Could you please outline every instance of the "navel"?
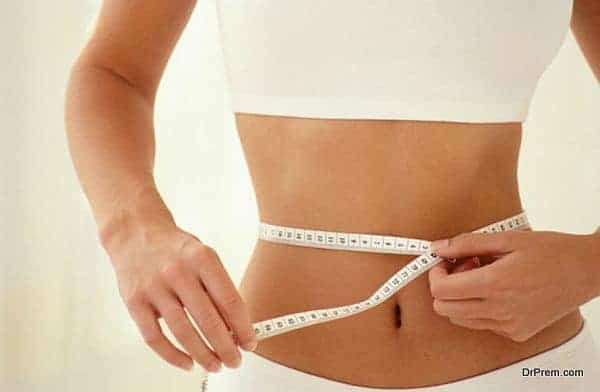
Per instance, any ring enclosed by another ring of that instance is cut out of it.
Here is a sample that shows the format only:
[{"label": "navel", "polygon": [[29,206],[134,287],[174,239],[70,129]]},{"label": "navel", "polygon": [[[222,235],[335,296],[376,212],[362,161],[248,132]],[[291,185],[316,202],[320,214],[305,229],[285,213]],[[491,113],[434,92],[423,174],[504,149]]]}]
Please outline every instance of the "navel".
[{"label": "navel", "polygon": [[394,308],[395,310],[395,319],[396,327],[399,328],[401,327],[402,323],[401,313],[401,309],[399,304],[396,304]]}]

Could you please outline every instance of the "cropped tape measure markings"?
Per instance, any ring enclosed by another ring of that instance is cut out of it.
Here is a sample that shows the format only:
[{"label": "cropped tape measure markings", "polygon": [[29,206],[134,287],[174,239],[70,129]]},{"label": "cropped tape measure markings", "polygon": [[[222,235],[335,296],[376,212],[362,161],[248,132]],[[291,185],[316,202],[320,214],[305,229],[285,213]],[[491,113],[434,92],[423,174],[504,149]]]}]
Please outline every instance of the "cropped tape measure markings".
[{"label": "cropped tape measure markings", "polygon": [[[319,248],[368,252],[419,255],[393,275],[368,298],[356,303],[337,307],[317,309],[289,314],[257,322],[253,324],[258,341],[274,336],[309,326],[347,317],[367,310],[383,302],[402,288],[438,263],[445,259],[431,253],[431,241],[411,238],[373,234],[322,231],[274,225],[262,222],[259,225],[259,238],[268,241],[282,243],[297,246],[303,246]],[[488,225],[473,231],[482,233],[524,229],[530,226],[525,211],[521,213]]]},{"label": "cropped tape measure markings", "polygon": [[374,234],[351,233],[311,230],[273,225],[261,222],[259,225],[259,238],[273,242],[287,243],[292,245],[321,248],[330,249],[385,253],[406,254],[418,255],[430,250],[430,241],[420,239],[392,236],[386,236]]}]

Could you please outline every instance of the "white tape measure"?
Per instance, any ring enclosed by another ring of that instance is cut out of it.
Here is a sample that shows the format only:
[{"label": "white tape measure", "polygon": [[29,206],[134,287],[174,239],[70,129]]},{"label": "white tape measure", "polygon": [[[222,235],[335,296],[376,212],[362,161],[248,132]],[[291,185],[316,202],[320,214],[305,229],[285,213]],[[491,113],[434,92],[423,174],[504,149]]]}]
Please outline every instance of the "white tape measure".
[{"label": "white tape measure", "polygon": [[[261,340],[298,329],[351,316],[369,309],[383,302],[403,287],[444,259],[430,252],[430,241],[420,239],[374,234],[351,233],[314,230],[273,225],[262,222],[259,225],[259,239],[298,246],[355,251],[385,253],[419,255],[393,275],[368,298],[357,303],[336,307],[311,310],[289,314],[261,321],[253,324],[257,339]],[[525,211],[516,215],[475,230],[474,232],[496,232],[522,229],[530,226]]]},{"label": "white tape measure", "polygon": [[[376,306],[386,300],[399,290],[444,259],[432,253],[430,248],[431,242],[427,240],[377,234],[370,234],[324,231],[273,225],[268,223],[260,222],[259,227],[259,238],[263,240],[298,246],[355,251],[412,255],[419,255],[393,275],[368,298],[357,303],[330,308],[317,309],[289,314],[253,323],[254,330],[258,340],[262,340],[294,330],[351,316]],[[473,231],[483,233],[525,229],[530,227],[525,210],[518,214]],[[207,391],[208,374],[205,374],[201,391]]]}]

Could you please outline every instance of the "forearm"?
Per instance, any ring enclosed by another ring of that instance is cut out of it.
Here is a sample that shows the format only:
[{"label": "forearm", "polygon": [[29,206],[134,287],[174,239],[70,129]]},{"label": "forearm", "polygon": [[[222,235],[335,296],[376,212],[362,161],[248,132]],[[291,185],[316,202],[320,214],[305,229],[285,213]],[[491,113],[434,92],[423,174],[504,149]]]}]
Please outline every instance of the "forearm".
[{"label": "forearm", "polygon": [[571,22],[571,29],[579,45],[586,60],[596,77],[600,82],[600,1],[594,0],[577,0],[574,4]]},{"label": "forearm", "polygon": [[157,190],[153,174],[155,143],[153,121],[153,101],[117,74],[107,69],[90,64],[79,63],[73,67],[67,90],[65,120],[70,153],[83,190],[90,204],[96,221],[101,242],[105,246],[115,238],[117,233],[138,222],[173,222],[172,217]]},{"label": "forearm", "polygon": [[583,256],[581,257],[580,268],[584,271],[586,278],[586,282],[585,286],[590,294],[585,302],[600,297],[600,225],[595,232],[587,234],[577,235],[577,237],[582,237],[581,245],[583,252]]}]

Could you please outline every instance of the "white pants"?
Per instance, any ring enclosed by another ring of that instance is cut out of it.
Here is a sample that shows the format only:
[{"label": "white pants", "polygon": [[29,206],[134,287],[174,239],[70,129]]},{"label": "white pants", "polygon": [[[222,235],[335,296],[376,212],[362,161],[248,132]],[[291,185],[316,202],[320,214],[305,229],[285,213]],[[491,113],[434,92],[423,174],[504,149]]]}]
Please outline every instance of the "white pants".
[{"label": "white pants", "polygon": [[[526,391],[561,392],[591,392],[600,391],[600,351],[590,332],[587,320],[577,335],[557,347],[499,369],[462,380],[437,386],[416,388],[379,388],[356,386],[306,373],[274,362],[252,352],[242,352],[242,365],[236,369],[223,368],[218,374],[210,373],[207,392],[343,392],[482,392],[522,392]],[[539,373],[556,371],[561,372],[582,371],[584,375],[555,375]]]}]

